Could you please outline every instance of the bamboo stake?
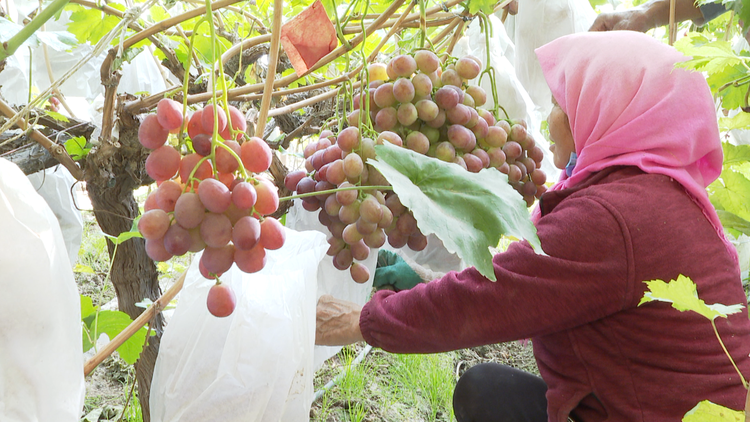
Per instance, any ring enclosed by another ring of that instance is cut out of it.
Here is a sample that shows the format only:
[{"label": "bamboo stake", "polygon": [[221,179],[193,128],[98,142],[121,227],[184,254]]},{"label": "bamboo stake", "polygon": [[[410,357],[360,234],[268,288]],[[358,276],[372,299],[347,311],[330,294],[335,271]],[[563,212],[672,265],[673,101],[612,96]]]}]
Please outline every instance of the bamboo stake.
[{"label": "bamboo stake", "polygon": [[[274,117],[280,115],[287,114],[305,107],[334,97],[338,94],[338,90],[331,90],[327,92],[304,100],[278,108],[271,110],[268,115],[270,117]],[[352,88],[356,90],[361,84],[361,82],[352,83]]]},{"label": "bamboo stake", "polygon": [[101,362],[109,356],[120,346],[137,332],[141,328],[166,307],[181,289],[182,289],[187,272],[185,272],[179,278],[165,293],[142,313],[128,326],[92,357],[85,362],[84,369],[84,376],[88,376]]},{"label": "bamboo stake", "polygon": [[670,0],[669,17],[669,44],[671,47],[674,43],[676,38],[676,26],[675,22],[676,6],[676,0]]},{"label": "bamboo stake", "polygon": [[[68,154],[64,147],[53,142],[42,133],[36,129],[32,129],[30,133],[30,137],[50,152],[50,154],[62,164],[65,168],[69,170],[72,176],[77,180],[83,180],[83,172]],[[11,107],[0,99],[0,113],[10,119],[16,117],[16,113]],[[28,128],[26,120],[19,116],[14,123],[23,130]]]},{"label": "bamboo stake", "polygon": [[264,90],[255,131],[256,135],[262,138],[268,116],[272,92],[274,87],[274,82],[279,54],[280,34],[281,31],[283,0],[274,0],[274,12],[273,27],[271,35],[271,39],[269,61]]}]

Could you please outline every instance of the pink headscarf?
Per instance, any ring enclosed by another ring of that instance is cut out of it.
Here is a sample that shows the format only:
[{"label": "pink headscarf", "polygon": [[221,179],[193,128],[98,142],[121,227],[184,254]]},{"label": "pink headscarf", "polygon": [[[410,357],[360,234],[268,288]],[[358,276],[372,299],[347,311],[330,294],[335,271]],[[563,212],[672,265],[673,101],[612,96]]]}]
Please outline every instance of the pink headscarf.
[{"label": "pink headscarf", "polygon": [[[629,31],[579,33],[559,38],[535,50],[546,80],[556,101],[568,116],[576,148],[577,162],[569,178],[563,172],[560,181],[550,189],[557,190],[573,186],[594,173],[610,166],[627,165],[637,166],[645,172],[667,175],[680,183],[703,210],[722,240],[728,243],[719,219],[704,189],[721,174],[723,156],[713,99],[706,81],[700,73],[675,68],[675,63],[689,59],[673,48],[642,33]],[[731,252],[736,257],[735,249],[727,244]]]}]

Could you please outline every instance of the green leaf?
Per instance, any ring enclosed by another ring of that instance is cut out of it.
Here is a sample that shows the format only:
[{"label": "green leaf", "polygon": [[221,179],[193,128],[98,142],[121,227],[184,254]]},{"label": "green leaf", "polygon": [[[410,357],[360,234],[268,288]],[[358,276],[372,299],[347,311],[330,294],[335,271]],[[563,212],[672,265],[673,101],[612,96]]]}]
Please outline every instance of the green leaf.
[{"label": "green leaf", "polygon": [[[719,127],[721,131],[727,131],[735,129],[745,129],[750,128],[750,113],[741,112],[730,118],[719,118]],[[744,101],[744,93],[741,94],[741,101],[745,102]],[[745,104],[740,104],[732,108],[737,108]]]},{"label": "green leaf", "polygon": [[68,139],[69,140],[65,141],[64,146],[69,155],[75,160],[79,160],[85,157],[89,152],[92,148],[86,146],[87,142],[84,136],[79,136]]},{"label": "green leaf", "polygon": [[105,14],[99,10],[82,7],[74,4],[71,8],[73,12],[70,17],[70,21],[68,25],[68,31],[74,35],[80,43],[90,42],[92,44],[96,43],[116,26],[119,21],[116,17]]},{"label": "green leaf", "polygon": [[676,67],[704,71],[710,74],[724,71],[729,66],[734,66],[743,62],[743,59],[736,55],[733,50],[730,43],[722,40],[714,41],[710,41],[703,35],[696,33],[690,33],[674,43],[675,48],[687,56],[691,56],[692,60],[685,61],[677,64]]},{"label": "green leaf", "polygon": [[[95,335],[93,338],[96,339],[102,334],[106,334],[111,340],[116,336],[130,324],[132,320],[128,315],[120,311],[100,311],[96,322],[92,323],[90,327]],[[132,336],[121,345],[117,350],[121,358],[129,364],[134,364],[143,348],[147,332],[147,328],[141,328]],[[97,328],[94,332],[94,324]]]},{"label": "green leaf", "polygon": [[[727,142],[722,143],[724,158],[724,165],[729,165],[746,162],[750,161],[750,145],[734,145]],[[750,122],[750,113],[744,113],[744,112],[739,115],[745,115],[748,119],[749,124]]]},{"label": "green leaf", "polygon": [[494,7],[497,2],[493,0],[470,0],[468,6],[470,15],[476,14],[480,11],[486,14],[492,14]]},{"label": "green leaf", "polygon": [[709,197],[711,201],[717,209],[722,209],[733,213],[746,220],[750,220],[750,180],[740,173],[732,169],[725,169],[719,178],[708,187]]},{"label": "green leaf", "polygon": [[735,230],[746,235],[750,236],[750,221],[744,219],[731,212],[723,210],[716,210],[721,222],[722,226],[727,229],[731,230]]},{"label": "green leaf", "polygon": [[708,400],[704,400],[699,403],[692,409],[686,413],[681,422],[745,422],[745,417],[744,412],[735,410],[719,405],[713,403]]},{"label": "green leaf", "polygon": [[648,290],[644,295],[638,306],[651,301],[659,301],[672,303],[672,307],[680,311],[693,311],[703,316],[712,321],[717,317],[722,317],[726,318],[728,315],[740,312],[745,306],[740,304],[730,306],[719,304],[706,305],[704,301],[698,298],[697,287],[695,283],[688,277],[679,274],[678,278],[667,283],[661,280],[644,281],[648,285]]},{"label": "green leaf", "polygon": [[412,211],[420,229],[425,235],[434,233],[441,239],[449,251],[457,253],[468,265],[475,266],[480,273],[492,280],[496,280],[489,247],[497,246],[502,235],[506,234],[527,240],[537,252],[542,252],[540,243],[525,203],[521,197],[507,182],[507,176],[494,169],[484,169],[477,173],[470,173],[457,165],[421,155],[410,150],[387,143],[375,146],[378,161],[368,160],[391,184],[403,204]]},{"label": "green leaf", "polygon": [[132,238],[142,238],[142,235],[136,230],[130,230],[132,231],[122,232],[116,237],[110,235],[104,234],[104,236],[108,238],[113,244],[118,245]]},{"label": "green leaf", "polygon": [[73,269],[74,272],[79,273],[86,273],[95,274],[95,272],[92,267],[78,263],[77,262],[75,266]]},{"label": "green leaf", "polygon": [[87,296],[80,295],[81,307],[81,318],[83,319],[96,312],[98,307],[93,306],[93,302],[91,298]]},{"label": "green leaf", "polygon": [[66,51],[78,44],[75,36],[69,32],[65,31],[38,31],[34,34],[41,43],[45,44],[56,51]]},{"label": "green leaf", "polygon": [[49,110],[45,110],[45,114],[52,118],[53,119],[59,122],[69,122],[69,121],[68,117],[60,113]]}]

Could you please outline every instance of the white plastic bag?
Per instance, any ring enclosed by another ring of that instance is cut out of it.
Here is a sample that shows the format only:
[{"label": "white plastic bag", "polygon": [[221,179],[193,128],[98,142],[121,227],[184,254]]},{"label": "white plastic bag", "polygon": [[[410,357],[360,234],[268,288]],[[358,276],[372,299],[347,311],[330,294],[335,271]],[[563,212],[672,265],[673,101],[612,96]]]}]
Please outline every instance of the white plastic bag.
[{"label": "white plastic bag", "polygon": [[73,196],[73,187],[76,181],[67,169],[61,165],[58,165],[30,175],[28,177],[36,191],[44,198],[56,217],[60,226],[71,265],[74,265],[77,260],[82,238],[83,228],[83,220],[80,212],[77,208]]},{"label": "white plastic bag", "polygon": [[[332,262],[332,257],[325,255],[320,261],[317,274],[317,297],[327,294],[339,299],[346,300],[362,305],[366,304],[372,290],[372,278],[376,270],[378,249],[372,249],[367,259],[361,263],[369,269],[371,277],[367,283],[359,284],[352,279],[349,272],[336,269]],[[295,200],[295,204],[286,215],[286,226],[296,230],[310,230],[322,233],[329,238],[330,234],[318,220],[317,213],[305,211],[302,207],[300,200]],[[319,369],[325,361],[339,352],[342,347],[334,346],[315,346],[314,353],[314,366],[315,370]]]},{"label": "white plastic bag", "polygon": [[286,243],[281,249],[267,252],[267,263],[264,269],[254,274],[243,273],[234,266],[220,278],[232,287],[237,297],[237,305],[233,314],[225,318],[217,318],[208,313],[206,302],[207,294],[214,282],[203,278],[198,271],[199,254],[195,256],[189,269],[175,311],[163,336],[152,382],[150,399],[152,422],[220,421],[225,422],[296,422],[308,419],[312,399],[313,357],[312,350],[314,346],[317,266],[328,247],[324,235],[316,232],[299,232],[286,229]]},{"label": "white plastic bag", "polygon": [[519,2],[517,14],[515,20],[516,57],[515,62],[516,73],[536,106],[537,117],[545,120],[552,107],[550,91],[543,76],[539,62],[533,50],[561,36],[588,30],[596,17],[595,13],[588,0],[524,0]]},{"label": "white plastic bag", "polygon": [[60,229],[56,218],[43,199],[36,192],[27,178],[16,165],[0,158],[0,386],[0,422],[34,422],[41,421],[74,422],[79,420],[85,396],[82,353],[80,301]]}]

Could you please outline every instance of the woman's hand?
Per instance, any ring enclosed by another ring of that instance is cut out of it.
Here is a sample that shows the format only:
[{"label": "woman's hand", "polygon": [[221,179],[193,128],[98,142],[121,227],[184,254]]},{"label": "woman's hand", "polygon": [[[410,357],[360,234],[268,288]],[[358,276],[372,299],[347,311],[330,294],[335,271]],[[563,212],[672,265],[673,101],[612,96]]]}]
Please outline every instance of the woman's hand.
[{"label": "woman's hand", "polygon": [[317,305],[316,320],[316,333],[315,344],[319,345],[336,346],[341,346],[364,341],[359,326],[359,320],[361,307],[352,302],[337,299],[329,295],[324,295],[320,297]]}]

